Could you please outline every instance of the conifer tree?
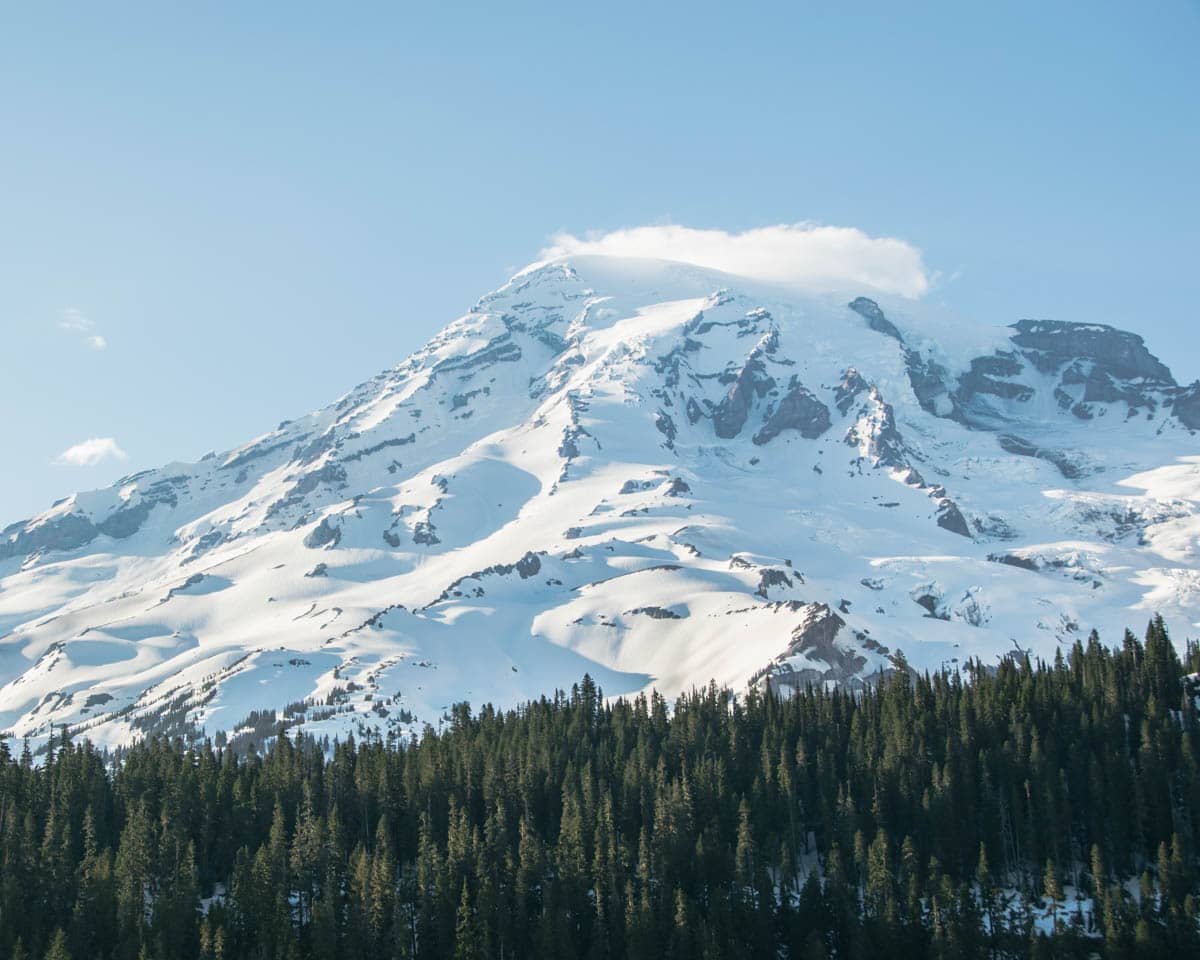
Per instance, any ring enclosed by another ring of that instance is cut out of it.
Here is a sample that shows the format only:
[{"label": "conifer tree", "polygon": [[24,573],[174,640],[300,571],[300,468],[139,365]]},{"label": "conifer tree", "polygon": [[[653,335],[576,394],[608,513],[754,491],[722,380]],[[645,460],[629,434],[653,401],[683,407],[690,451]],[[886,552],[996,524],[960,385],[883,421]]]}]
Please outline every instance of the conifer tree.
[{"label": "conifer tree", "polygon": [[49,947],[45,955],[45,960],[73,960],[67,946],[67,941],[65,933],[62,928],[57,928],[54,933]]}]

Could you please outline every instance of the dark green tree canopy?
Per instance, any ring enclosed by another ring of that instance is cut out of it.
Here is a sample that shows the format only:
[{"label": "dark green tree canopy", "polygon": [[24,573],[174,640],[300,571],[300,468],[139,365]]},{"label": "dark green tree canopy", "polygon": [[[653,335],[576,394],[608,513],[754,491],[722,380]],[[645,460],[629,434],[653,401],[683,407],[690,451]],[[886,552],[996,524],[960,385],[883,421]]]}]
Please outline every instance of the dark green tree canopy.
[{"label": "dark green tree canopy", "polygon": [[40,760],[0,748],[0,956],[84,960],[259,960],[538,957],[619,960],[671,957],[1200,957],[1197,921],[1200,764],[1196,647],[1181,662],[1159,618],[1140,642],[1130,635],[1113,651],[1094,635],[1048,665],[1017,658],[927,677],[899,671],[864,690],[808,689],[786,699],[751,691],[741,698],[711,686],[667,702],[658,695],[608,702],[589,677],[570,691],[511,711],[455,709],[450,723],[412,743],[347,742],[328,745],[280,734],[255,755],[156,739],[109,757],[58,732]]}]

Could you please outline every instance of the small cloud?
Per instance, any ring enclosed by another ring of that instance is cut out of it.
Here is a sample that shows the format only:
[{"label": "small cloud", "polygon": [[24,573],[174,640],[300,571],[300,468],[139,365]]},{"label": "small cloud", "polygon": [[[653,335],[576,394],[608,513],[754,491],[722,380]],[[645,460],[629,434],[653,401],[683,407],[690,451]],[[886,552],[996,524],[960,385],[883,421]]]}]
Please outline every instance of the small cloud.
[{"label": "small cloud", "polygon": [[73,446],[64,451],[52,462],[56,465],[69,466],[94,466],[108,459],[123,461],[127,459],[127,455],[111,437],[91,438]]},{"label": "small cloud", "polygon": [[61,329],[70,332],[85,333],[94,329],[94,322],[80,310],[69,306],[61,312],[59,325]]},{"label": "small cloud", "polygon": [[735,233],[712,229],[698,229],[675,225],[642,226],[580,237],[564,233],[552,238],[551,245],[540,253],[543,260],[591,254],[662,259],[684,262],[758,280],[787,285],[818,293],[843,292],[865,287],[910,298],[920,297],[928,291],[938,278],[925,267],[921,250],[898,238],[872,236],[856,228],[797,223],[762,227]]},{"label": "small cloud", "polygon": [[59,321],[59,328],[65,332],[78,336],[83,342],[94,350],[104,350],[107,346],[107,341],[105,337],[95,332],[95,324],[93,320],[77,308],[69,307],[61,311]]}]

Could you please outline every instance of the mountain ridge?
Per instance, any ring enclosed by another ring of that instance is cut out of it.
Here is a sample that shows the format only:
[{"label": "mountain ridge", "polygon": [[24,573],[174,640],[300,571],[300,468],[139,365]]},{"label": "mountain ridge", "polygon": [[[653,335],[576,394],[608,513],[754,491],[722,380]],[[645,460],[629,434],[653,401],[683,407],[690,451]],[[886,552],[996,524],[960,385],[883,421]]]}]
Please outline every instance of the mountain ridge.
[{"label": "mountain ridge", "polygon": [[1025,643],[1044,656],[1092,626],[1115,630],[1161,608],[1181,644],[1195,625],[1200,534],[1200,383],[1181,387],[1138,335],[1100,325],[1023,319],[1006,328],[976,327],[917,304],[856,295],[811,295],[684,264],[583,255],[533,265],[484,298],[415,353],[318,410],[225,453],[128,476],[108,489],[77,495],[0,532],[0,722],[11,736],[44,736],[49,723],[66,724],[114,746],[153,729],[236,731],[253,710],[278,710],[316,734],[371,729],[411,732],[459,699],[519,702],[590,671],[610,693],[708,683],[858,683],[903,657],[918,669],[1000,656]]}]

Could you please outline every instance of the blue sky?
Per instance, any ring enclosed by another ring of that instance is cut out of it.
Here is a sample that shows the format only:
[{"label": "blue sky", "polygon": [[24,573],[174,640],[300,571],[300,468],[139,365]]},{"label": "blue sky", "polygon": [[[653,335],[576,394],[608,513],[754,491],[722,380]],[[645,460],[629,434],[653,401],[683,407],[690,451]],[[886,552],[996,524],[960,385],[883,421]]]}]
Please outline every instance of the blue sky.
[{"label": "blue sky", "polygon": [[[1111,323],[1139,331],[1182,380],[1200,377],[1200,337],[1196,333],[1200,240],[1200,8],[1193,1],[1149,3],[890,4],[450,5],[165,5],[9,5],[0,18],[0,525],[35,512],[75,489],[102,485],[129,471],[232,446],[325,402],[406,354],[544,248],[552,235],[668,223],[732,231],[798,221],[844,226],[912,243],[940,279],[925,297],[990,323],[1030,316]],[[59,454],[86,439],[112,437],[126,460],[100,446],[66,464]]]}]

